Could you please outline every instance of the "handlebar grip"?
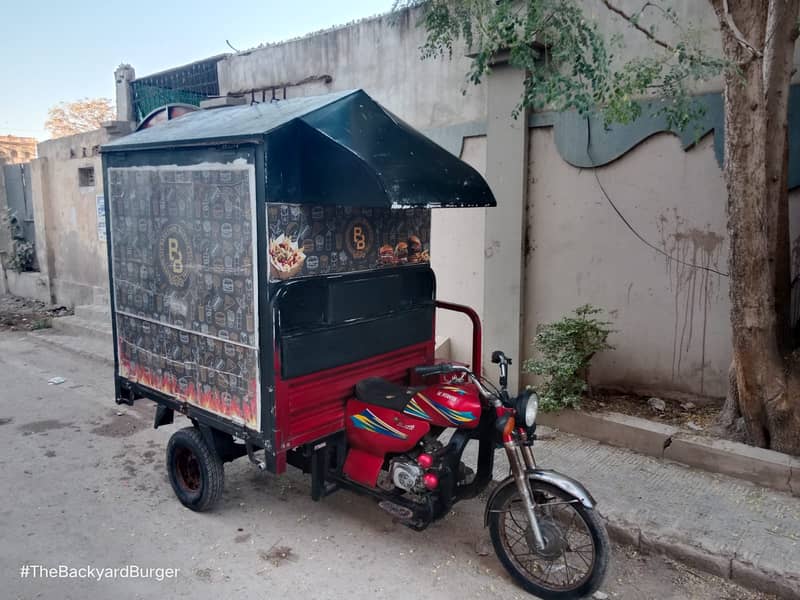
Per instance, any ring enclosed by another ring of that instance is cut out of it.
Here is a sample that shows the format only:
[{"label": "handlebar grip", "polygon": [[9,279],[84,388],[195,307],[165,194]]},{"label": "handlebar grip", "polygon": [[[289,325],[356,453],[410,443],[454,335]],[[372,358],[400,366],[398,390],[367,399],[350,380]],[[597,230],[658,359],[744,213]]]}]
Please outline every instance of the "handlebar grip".
[{"label": "handlebar grip", "polygon": [[438,364],[440,365],[422,366],[417,367],[413,370],[417,375],[424,376],[443,374],[449,373],[453,372],[453,366],[448,364]]}]

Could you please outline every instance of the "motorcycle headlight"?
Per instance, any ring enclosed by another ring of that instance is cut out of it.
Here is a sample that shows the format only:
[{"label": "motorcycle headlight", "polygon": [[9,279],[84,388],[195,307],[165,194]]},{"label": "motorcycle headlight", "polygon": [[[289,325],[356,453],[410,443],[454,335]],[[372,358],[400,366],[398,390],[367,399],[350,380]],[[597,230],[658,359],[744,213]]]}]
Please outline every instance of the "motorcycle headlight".
[{"label": "motorcycle headlight", "polygon": [[517,418],[523,420],[525,428],[530,428],[535,424],[538,411],[539,400],[537,394],[532,390],[526,390],[519,397],[516,404],[516,410]]}]

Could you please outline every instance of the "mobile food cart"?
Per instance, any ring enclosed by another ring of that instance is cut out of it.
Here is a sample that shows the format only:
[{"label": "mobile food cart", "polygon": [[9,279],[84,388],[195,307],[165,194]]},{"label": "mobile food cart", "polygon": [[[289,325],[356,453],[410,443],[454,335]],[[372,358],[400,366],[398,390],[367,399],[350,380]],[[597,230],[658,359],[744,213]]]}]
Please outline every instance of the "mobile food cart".
[{"label": "mobile food cart", "polygon": [[[485,181],[475,170],[401,121],[361,91],[197,111],[102,146],[117,402],[129,404],[143,397],[156,401],[155,427],[172,423],[176,411],[191,419],[192,426],[175,432],[167,446],[167,470],[178,500],[193,510],[208,510],[221,496],[224,463],[246,455],[261,468],[281,474],[289,463],[311,473],[311,494],[316,500],[342,487],[375,497],[383,509],[418,530],[446,514],[455,501],[477,495],[491,480],[495,448],[506,446],[515,476],[501,484],[489,500],[486,513],[501,560],[526,588],[537,593],[550,589],[512,564],[500,514],[511,512],[497,503],[514,503],[515,493],[575,506],[600,557],[608,548],[593,510],[594,502],[580,484],[556,473],[535,469],[530,448],[535,432],[536,396],[529,390],[512,399],[504,388],[508,359],[499,351],[492,356],[501,368],[500,390],[480,377],[480,322],[472,309],[436,300],[436,281],[431,265],[431,208],[495,206],[495,200]],[[436,307],[464,312],[473,323],[473,366],[434,363]],[[538,519],[529,509],[530,541],[543,556],[560,556],[565,547],[552,535],[557,520]],[[556,594],[597,587],[606,566],[599,560],[583,580],[556,585]],[[469,440],[480,442],[476,474],[460,461]],[[447,428],[456,431],[446,443],[438,439]]]}]

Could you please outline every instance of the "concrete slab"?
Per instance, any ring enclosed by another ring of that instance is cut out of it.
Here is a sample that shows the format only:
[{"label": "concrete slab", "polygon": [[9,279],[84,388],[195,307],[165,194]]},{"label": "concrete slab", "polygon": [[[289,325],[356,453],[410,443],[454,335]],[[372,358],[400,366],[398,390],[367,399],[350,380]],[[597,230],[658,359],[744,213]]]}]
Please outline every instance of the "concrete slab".
[{"label": "concrete slab", "polygon": [[63,333],[74,336],[95,338],[105,342],[110,346],[113,340],[112,331],[110,320],[106,323],[86,319],[76,316],[59,317],[52,320],[52,328]]},{"label": "concrete slab", "polygon": [[44,329],[32,332],[31,337],[36,343],[47,346],[52,346],[104,364],[113,366],[114,362],[112,343],[108,340],[86,335],[74,335],[51,329]]},{"label": "concrete slab", "polygon": [[617,413],[606,413],[602,415],[585,411],[574,411],[570,410],[556,413],[542,413],[540,419],[541,423],[566,432],[585,436],[611,445],[628,448],[652,456],[661,457],[670,438],[679,432],[679,428]]},{"label": "concrete slab", "polygon": [[[800,590],[796,591],[795,579],[800,579],[800,498],[731,477],[715,474],[559,432],[555,440],[539,443],[534,449],[538,465],[544,468],[553,468],[582,482],[597,500],[600,513],[607,519],[609,532],[617,541],[631,543],[638,535],[640,549],[659,552],[707,571],[725,576],[754,589],[770,590],[782,598],[800,598]],[[499,452],[496,458],[495,479],[507,474],[506,461]],[[768,580],[774,581],[769,587],[761,587]]]},{"label": "concrete slab", "polygon": [[10,269],[5,270],[6,286],[8,293],[17,296],[37,300],[49,305],[51,302],[51,295],[49,283],[46,277],[38,272],[17,272]]},{"label": "concrete slab", "polygon": [[92,304],[90,305],[82,305],[74,307],[74,316],[87,320],[110,324],[111,316],[109,305]]},{"label": "concrete slab", "polygon": [[672,437],[671,443],[664,451],[664,458],[696,467],[741,478],[779,490],[791,492],[791,468],[800,469],[800,460],[781,453],[723,440],[680,433]]}]

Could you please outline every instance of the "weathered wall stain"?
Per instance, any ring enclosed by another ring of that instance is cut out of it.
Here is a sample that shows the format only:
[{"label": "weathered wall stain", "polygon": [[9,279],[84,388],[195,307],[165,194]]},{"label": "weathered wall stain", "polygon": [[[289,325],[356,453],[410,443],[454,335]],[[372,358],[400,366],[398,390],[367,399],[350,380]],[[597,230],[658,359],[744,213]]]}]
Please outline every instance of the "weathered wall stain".
[{"label": "weathered wall stain", "polygon": [[706,342],[709,304],[718,297],[721,289],[721,276],[708,269],[720,269],[724,236],[710,229],[708,224],[704,230],[691,226],[678,213],[676,208],[658,217],[658,228],[663,248],[669,257],[665,258],[665,267],[674,296],[672,372],[672,381],[678,379],[688,369],[697,369],[695,365],[687,365],[683,360],[697,355],[698,349],[692,347],[699,342],[700,393],[704,392],[704,373],[706,365]]}]

